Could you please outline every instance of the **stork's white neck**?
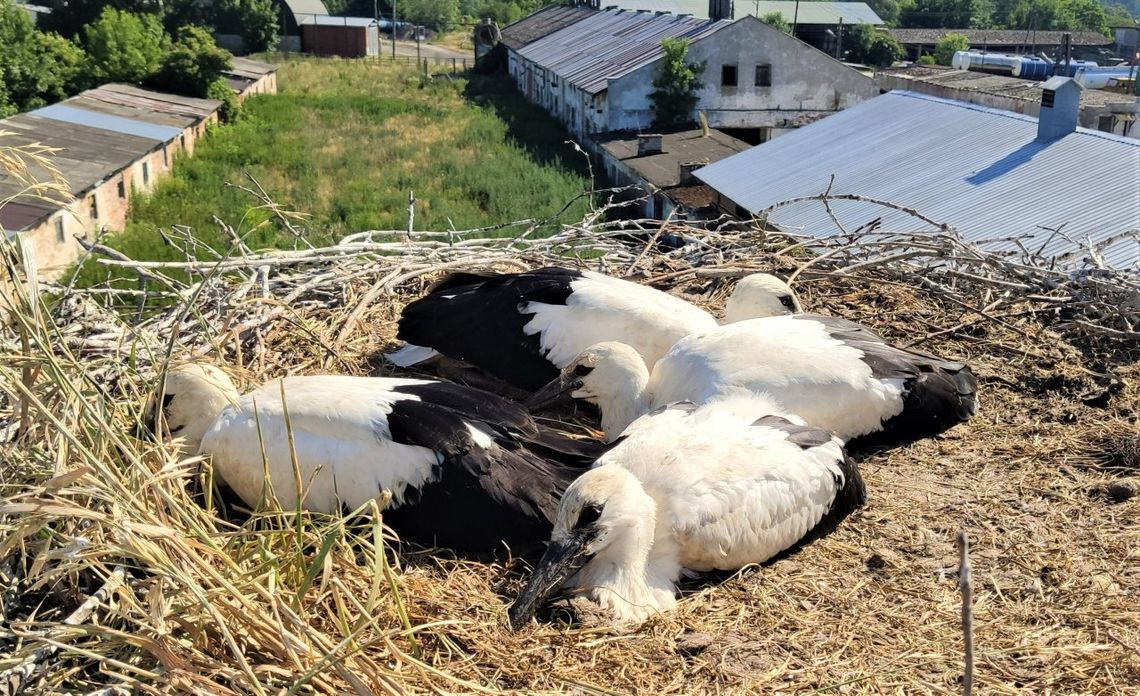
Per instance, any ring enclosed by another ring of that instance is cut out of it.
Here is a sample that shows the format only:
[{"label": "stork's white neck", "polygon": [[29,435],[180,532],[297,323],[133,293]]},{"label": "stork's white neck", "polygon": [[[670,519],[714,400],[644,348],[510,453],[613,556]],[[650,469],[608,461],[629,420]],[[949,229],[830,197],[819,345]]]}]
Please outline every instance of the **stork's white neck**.
[{"label": "stork's white neck", "polygon": [[583,592],[592,600],[611,613],[618,623],[643,621],[652,614],[671,609],[676,605],[675,584],[680,575],[679,550],[666,523],[663,529],[657,522],[655,508],[651,506],[645,513],[628,521],[627,525],[612,529],[610,543],[604,548],[568,582],[569,586]]}]

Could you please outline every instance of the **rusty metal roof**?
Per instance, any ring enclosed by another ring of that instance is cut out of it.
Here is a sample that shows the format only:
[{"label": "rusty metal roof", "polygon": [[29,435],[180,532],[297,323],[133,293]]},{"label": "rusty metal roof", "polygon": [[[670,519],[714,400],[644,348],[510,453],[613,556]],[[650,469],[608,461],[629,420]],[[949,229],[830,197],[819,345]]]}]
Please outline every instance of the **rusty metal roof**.
[{"label": "rusty metal roof", "polygon": [[196,98],[148,90],[125,84],[111,83],[83,93],[83,95],[126,106],[132,106],[143,112],[174,114],[193,118],[197,121],[207,118],[220,107],[221,101]]},{"label": "rusty metal roof", "polygon": [[[0,227],[6,232],[11,233],[22,230],[35,224],[54,213],[58,208],[35,203],[20,201],[12,201],[0,206]],[[2,193],[0,199],[7,198]]]},{"label": "rusty metal roof", "polygon": [[501,43],[511,49],[517,50],[536,40],[577,22],[593,14],[596,10],[582,6],[550,5],[501,29]]},{"label": "rusty metal roof", "polygon": [[551,71],[560,78],[593,95],[606,89],[609,81],[656,60],[662,55],[661,40],[665,38],[686,38],[693,41],[706,37],[731,24],[730,20],[712,21],[661,13],[619,11],[608,10],[594,13],[578,22],[537,40],[518,51],[519,55]]},{"label": "rusty metal roof", "polygon": [[[1018,253],[1020,243],[1062,263],[1079,264],[1091,243],[1116,268],[1140,269],[1140,141],[1082,128],[1049,143],[1037,142],[1038,119],[1011,112],[905,91],[891,91],[694,172],[698,178],[753,214],[781,201],[820,194],[829,188],[836,194],[854,194],[889,201],[918,211],[992,251]],[[924,225],[902,212],[859,201],[839,200],[830,203],[835,215],[851,230],[880,217],[885,230],[919,231]],[[817,201],[777,208],[768,218],[773,224],[823,238],[840,232],[825,207]]]}]

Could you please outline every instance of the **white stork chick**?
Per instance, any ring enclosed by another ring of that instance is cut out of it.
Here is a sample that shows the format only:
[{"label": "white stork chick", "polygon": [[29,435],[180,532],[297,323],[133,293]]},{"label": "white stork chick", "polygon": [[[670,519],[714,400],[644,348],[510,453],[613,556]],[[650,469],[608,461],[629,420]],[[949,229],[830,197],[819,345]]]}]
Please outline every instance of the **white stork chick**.
[{"label": "white stork chick", "polygon": [[847,320],[819,315],[804,314],[742,321],[680,339],[650,371],[634,350],[615,342],[601,343],[586,350],[526,403],[534,410],[566,394],[595,404],[600,410],[607,441],[611,441],[634,419],[649,410],[680,399],[700,403],[741,389],[770,396],[779,411],[797,414],[809,424],[835,433],[846,442],[859,437],[859,445],[905,442],[942,432],[976,414],[976,379],[967,365],[891,345],[872,331]]},{"label": "white stork chick", "polygon": [[[540,429],[519,405],[487,392],[430,380],[334,376],[293,376],[270,382],[242,396],[228,376],[216,367],[192,363],[168,370],[160,392],[148,409],[145,425],[155,432],[159,418],[165,434],[182,441],[182,453],[208,455],[215,472],[251,509],[267,503],[270,489],[283,510],[304,509],[326,513],[355,509],[390,490],[392,499],[384,521],[406,539],[465,549],[488,549],[507,544],[537,543],[548,534],[562,491],[604,450]],[[293,456],[302,488],[298,491]]]},{"label": "white stork chick", "polygon": [[546,597],[561,587],[572,593],[583,593],[609,611],[618,623],[638,622],[675,606],[676,584],[684,568],[692,571],[733,570],[766,560],[829,532],[866,499],[865,487],[857,468],[846,456],[841,442],[829,433],[805,425],[795,416],[775,415],[770,401],[752,394],[702,405],[676,404],[636,420],[612,449],[565,491],[548,549],[508,614],[513,629],[526,622]]},{"label": "white stork chick", "polygon": [[[647,364],[654,364],[681,336],[712,329],[719,325],[712,315],[682,299],[641,284],[588,271],[551,267],[522,273],[504,274],[455,273],[438,282],[427,295],[407,305],[402,312],[397,337],[408,344],[386,357],[397,366],[406,367],[442,354],[471,364],[530,392],[546,383],[582,351],[598,342],[620,340],[632,346]],[[788,286],[773,276],[758,274],[739,280],[728,303],[734,320],[800,311],[798,299]]]}]

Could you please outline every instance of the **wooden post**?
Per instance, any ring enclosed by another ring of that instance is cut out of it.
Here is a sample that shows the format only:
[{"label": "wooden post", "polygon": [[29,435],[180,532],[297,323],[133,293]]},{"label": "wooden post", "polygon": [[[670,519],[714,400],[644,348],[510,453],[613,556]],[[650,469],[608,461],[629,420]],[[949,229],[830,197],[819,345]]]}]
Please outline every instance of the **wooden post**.
[{"label": "wooden post", "polygon": [[959,532],[958,541],[960,554],[959,585],[962,598],[962,625],[965,653],[965,662],[962,686],[962,692],[964,696],[971,696],[972,692],[974,652],[973,647],[972,614],[972,591],[968,553],[969,549],[969,542],[966,534],[963,530]]},{"label": "wooden post", "polygon": [[414,191],[409,191],[408,204],[408,209],[407,228],[406,235],[407,241],[411,241],[414,229],[415,203]]}]

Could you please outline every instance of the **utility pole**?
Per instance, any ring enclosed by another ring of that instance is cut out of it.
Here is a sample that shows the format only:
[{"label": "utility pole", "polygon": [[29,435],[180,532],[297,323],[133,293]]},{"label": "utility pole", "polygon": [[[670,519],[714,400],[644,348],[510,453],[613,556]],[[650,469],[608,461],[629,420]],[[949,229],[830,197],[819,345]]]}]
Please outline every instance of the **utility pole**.
[{"label": "utility pole", "polygon": [[391,28],[392,36],[392,56],[394,62],[396,58],[396,34],[397,30],[396,7],[396,0],[391,0],[392,12],[392,24]]},{"label": "utility pole", "polygon": [[796,36],[798,21],[798,16],[799,0],[796,0],[792,29],[792,36],[795,37]]},{"label": "utility pole", "polygon": [[842,61],[843,59],[842,49],[843,29],[843,17],[839,18],[838,30],[836,54],[835,59]]}]

